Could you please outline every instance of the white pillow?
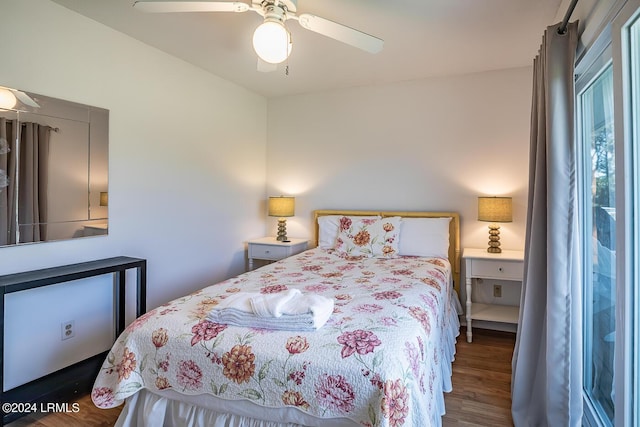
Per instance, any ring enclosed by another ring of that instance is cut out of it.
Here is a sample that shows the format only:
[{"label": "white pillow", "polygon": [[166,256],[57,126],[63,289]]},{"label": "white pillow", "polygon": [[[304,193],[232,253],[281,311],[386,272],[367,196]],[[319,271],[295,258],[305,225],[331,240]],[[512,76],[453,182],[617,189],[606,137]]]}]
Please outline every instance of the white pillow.
[{"label": "white pillow", "polygon": [[[340,220],[346,215],[327,215],[318,217],[318,224],[319,228],[318,237],[318,247],[325,249],[334,249],[339,230]],[[358,219],[376,219],[381,217],[379,216],[346,216],[349,218],[353,220]]]},{"label": "white pillow", "polygon": [[401,223],[399,241],[399,255],[412,256],[437,257],[448,258],[449,240],[449,225],[451,218],[403,218]]}]

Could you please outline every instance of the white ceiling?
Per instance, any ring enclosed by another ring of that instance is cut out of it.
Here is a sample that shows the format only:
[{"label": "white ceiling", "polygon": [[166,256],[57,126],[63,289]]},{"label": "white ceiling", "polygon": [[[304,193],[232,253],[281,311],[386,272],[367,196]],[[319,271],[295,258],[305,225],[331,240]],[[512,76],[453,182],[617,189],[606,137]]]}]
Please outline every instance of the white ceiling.
[{"label": "white ceiling", "polygon": [[292,34],[293,49],[288,62],[289,72],[286,76],[282,64],[276,72],[262,73],[256,70],[257,58],[251,43],[252,34],[263,18],[253,12],[237,13],[191,13],[147,14],[132,8],[133,0],[52,0],[59,4],[228,80],[268,97],[319,91],[364,85],[404,81],[442,75],[461,74],[531,65],[539,47],[544,29],[565,12],[559,9],[562,0],[298,0],[298,13],[310,13],[347,25],[385,40],[383,52],[371,54],[303,29],[294,19],[285,23]]}]

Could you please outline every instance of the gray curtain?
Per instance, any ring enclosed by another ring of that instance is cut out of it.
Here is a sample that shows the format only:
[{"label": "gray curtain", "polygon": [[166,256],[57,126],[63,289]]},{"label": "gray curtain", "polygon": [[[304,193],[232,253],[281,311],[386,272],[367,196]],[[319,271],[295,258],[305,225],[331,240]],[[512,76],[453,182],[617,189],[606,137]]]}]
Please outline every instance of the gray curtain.
[{"label": "gray curtain", "polygon": [[22,123],[19,159],[18,212],[20,243],[43,241],[47,240],[47,209],[49,138],[51,128],[35,123]]},{"label": "gray curtain", "polygon": [[[0,246],[21,243],[43,241],[47,239],[48,175],[49,142],[51,128],[34,123],[21,123],[17,121],[0,117],[0,171],[7,176],[7,186],[0,187]],[[19,242],[17,238],[19,228]]]},{"label": "gray curtain", "polygon": [[16,189],[15,185],[16,181],[16,146],[18,127],[18,121],[0,117],[0,169],[6,176],[6,186],[0,187],[0,245],[16,244],[16,229],[17,225],[16,208]]},{"label": "gray curtain", "polygon": [[533,100],[532,104],[527,227],[525,243],[525,271],[522,291],[519,326],[512,363],[512,413],[515,426],[557,427],[582,425],[582,381],[581,292],[574,130],[574,65],[578,34],[578,23],[570,23],[565,34],[557,34],[559,24],[546,29],[540,51],[534,62]]}]

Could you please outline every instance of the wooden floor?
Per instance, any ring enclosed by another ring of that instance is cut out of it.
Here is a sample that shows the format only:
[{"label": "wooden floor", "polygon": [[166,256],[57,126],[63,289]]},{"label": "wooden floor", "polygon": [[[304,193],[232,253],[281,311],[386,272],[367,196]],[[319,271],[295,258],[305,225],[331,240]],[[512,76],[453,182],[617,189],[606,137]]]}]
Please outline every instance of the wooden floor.
[{"label": "wooden floor", "polygon": [[[453,392],[445,394],[446,414],[443,418],[443,427],[472,426],[483,426],[492,427],[513,426],[510,410],[511,359],[515,342],[515,334],[474,329],[473,343],[467,343],[464,328],[457,342],[457,352],[453,367]],[[98,409],[93,405],[89,396],[85,396],[77,401],[79,405],[77,413],[62,414],[58,413],[32,415],[22,418],[7,425],[9,427],[101,427],[113,426],[120,412],[120,408],[105,410]]]},{"label": "wooden floor", "polygon": [[[71,410],[67,413],[33,414],[23,417],[6,425],[5,427],[87,427],[109,427],[113,426],[121,411],[122,407],[105,410],[99,409],[93,405],[89,394],[73,402],[79,405],[76,413]],[[73,405],[69,405],[69,409],[73,409]]]},{"label": "wooden floor", "polygon": [[452,381],[453,389],[451,393],[445,394],[446,414],[443,418],[443,427],[472,426],[489,426],[494,427],[513,426],[511,414],[511,362],[515,341],[515,334],[475,329],[473,331],[473,343],[466,343],[466,329],[463,328],[457,342],[455,360],[452,366],[453,370]]}]

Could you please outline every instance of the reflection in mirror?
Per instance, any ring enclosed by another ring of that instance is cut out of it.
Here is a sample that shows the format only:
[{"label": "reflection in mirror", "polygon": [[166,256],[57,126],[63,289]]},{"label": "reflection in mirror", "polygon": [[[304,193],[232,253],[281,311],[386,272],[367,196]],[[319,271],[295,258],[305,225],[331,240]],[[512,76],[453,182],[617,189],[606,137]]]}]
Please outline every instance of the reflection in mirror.
[{"label": "reflection in mirror", "polygon": [[0,86],[0,246],[58,240],[108,234],[108,110],[62,100]]}]

